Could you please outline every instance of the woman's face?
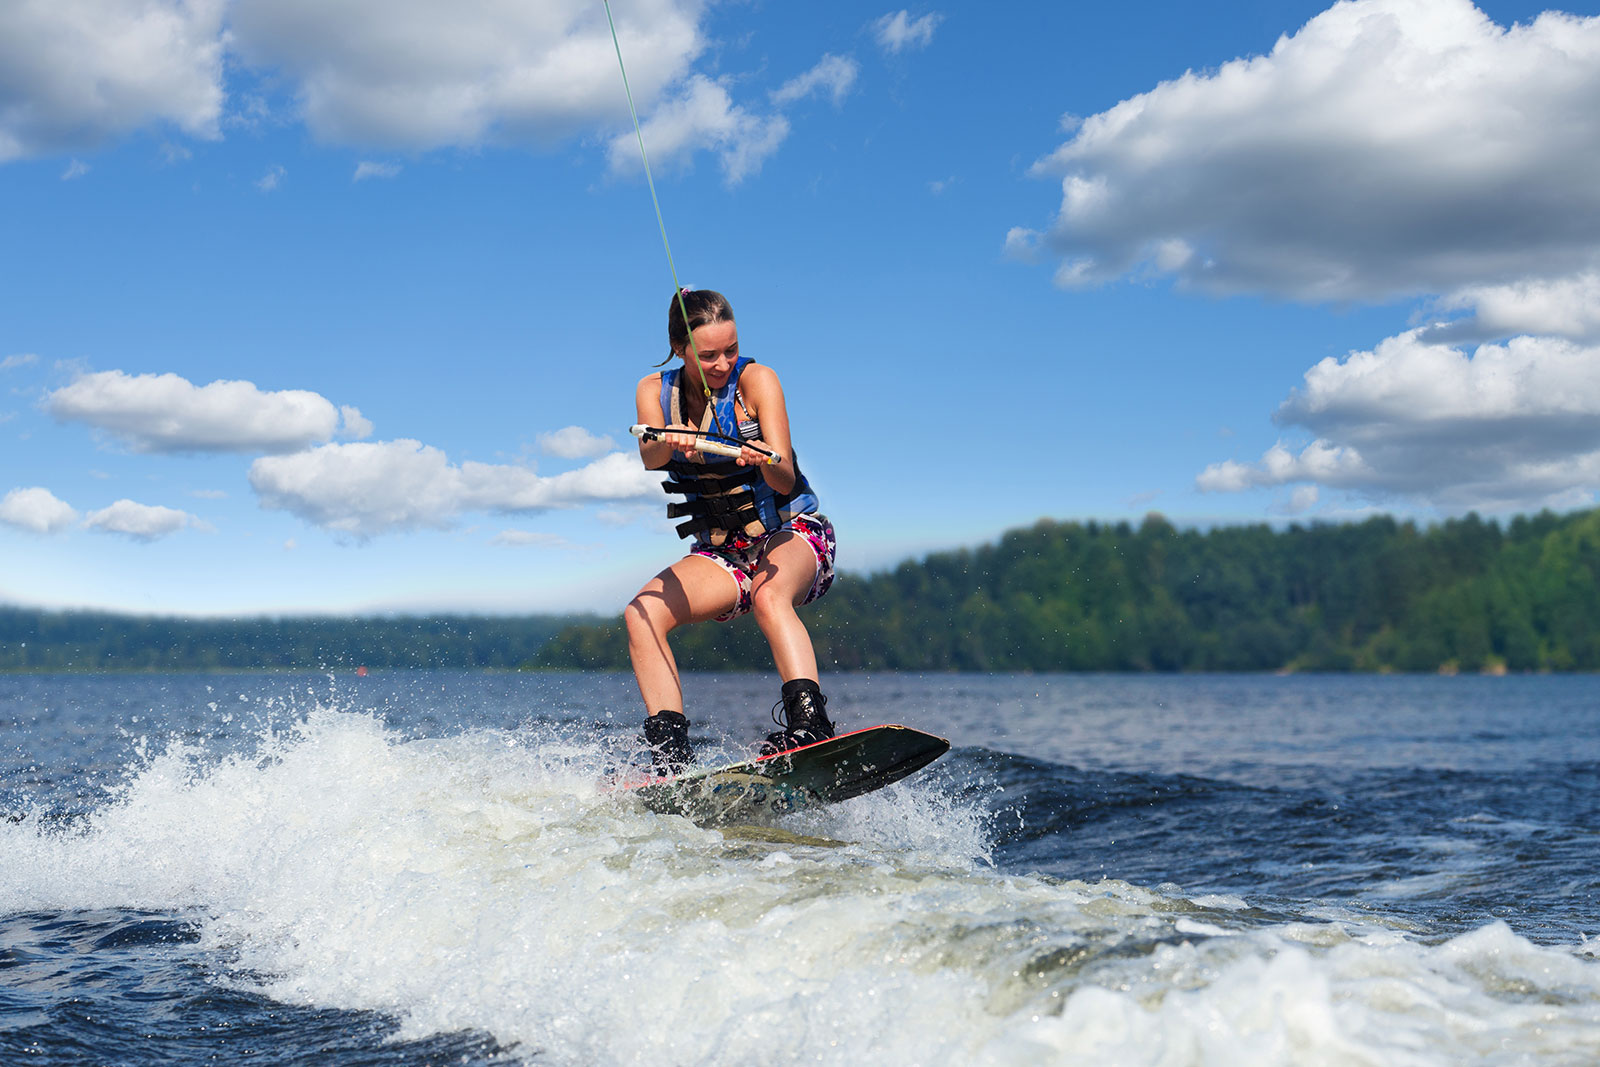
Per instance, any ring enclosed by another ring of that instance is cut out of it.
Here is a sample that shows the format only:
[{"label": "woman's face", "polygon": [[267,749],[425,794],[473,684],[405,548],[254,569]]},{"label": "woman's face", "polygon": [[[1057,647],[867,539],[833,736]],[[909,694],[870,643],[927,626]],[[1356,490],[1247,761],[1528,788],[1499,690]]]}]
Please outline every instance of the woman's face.
[{"label": "woman's face", "polygon": [[698,382],[699,374],[688,365],[697,353],[707,386],[713,390],[719,389],[728,382],[738,357],[738,338],[736,325],[732,320],[701,325],[693,331],[693,352],[687,345],[680,354],[684,360],[689,381]]}]

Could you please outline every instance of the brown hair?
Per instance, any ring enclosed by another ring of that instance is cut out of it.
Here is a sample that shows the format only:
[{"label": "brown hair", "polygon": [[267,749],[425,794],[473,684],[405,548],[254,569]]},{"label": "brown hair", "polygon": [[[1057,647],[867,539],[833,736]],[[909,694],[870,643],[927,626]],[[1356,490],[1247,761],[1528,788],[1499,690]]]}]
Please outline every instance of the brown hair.
[{"label": "brown hair", "polygon": [[[685,289],[673,295],[669,308],[668,323],[669,342],[674,354],[682,355],[689,344],[690,336],[693,330],[711,323],[735,321],[731,305],[721,293],[710,290],[691,290]],[[678,301],[681,294],[682,308]]]}]

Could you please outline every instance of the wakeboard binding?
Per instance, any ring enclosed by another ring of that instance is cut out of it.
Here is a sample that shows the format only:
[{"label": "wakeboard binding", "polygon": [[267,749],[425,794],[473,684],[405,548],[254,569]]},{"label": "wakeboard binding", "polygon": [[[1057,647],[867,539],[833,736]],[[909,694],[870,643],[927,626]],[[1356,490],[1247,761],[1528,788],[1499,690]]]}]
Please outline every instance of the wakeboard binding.
[{"label": "wakeboard binding", "polygon": [[688,737],[689,721],[681,712],[665,710],[648,717],[644,725],[644,739],[649,749],[652,769],[658,777],[674,777],[683,773],[694,761],[693,749]]},{"label": "wakeboard binding", "polygon": [[[813,679],[798,679],[784,683],[781,700],[774,706],[772,713],[773,721],[782,729],[768,734],[760,750],[762,757],[819,742],[836,736],[835,727],[826,714],[827,699]],[[783,711],[783,718],[777,717],[780,707]]]}]

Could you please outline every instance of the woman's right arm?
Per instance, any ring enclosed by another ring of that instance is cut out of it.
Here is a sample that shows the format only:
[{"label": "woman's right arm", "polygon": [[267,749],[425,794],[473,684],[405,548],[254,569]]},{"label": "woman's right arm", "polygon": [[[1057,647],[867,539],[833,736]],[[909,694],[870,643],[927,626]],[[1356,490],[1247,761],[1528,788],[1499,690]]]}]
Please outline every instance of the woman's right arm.
[{"label": "woman's right arm", "polygon": [[[641,458],[646,469],[654,470],[662,468],[671,460],[674,451],[683,451],[692,457],[696,450],[697,437],[669,434],[666,438],[654,441],[640,440],[638,445]],[[666,425],[660,398],[661,388],[661,374],[648,375],[640,381],[636,391],[637,420],[639,424],[659,428],[673,429]],[[683,430],[689,427],[675,427]]]}]

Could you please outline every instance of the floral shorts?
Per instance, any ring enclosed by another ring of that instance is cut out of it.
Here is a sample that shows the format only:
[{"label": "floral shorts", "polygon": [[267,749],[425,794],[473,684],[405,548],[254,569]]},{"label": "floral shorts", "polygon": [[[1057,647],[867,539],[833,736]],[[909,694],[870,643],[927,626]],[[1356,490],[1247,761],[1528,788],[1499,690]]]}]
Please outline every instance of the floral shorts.
[{"label": "floral shorts", "polygon": [[810,587],[801,603],[806,604],[816,600],[826,593],[833,582],[836,541],[833,526],[825,516],[814,514],[802,514],[787,522],[777,530],[761,536],[735,535],[722,545],[714,546],[702,541],[695,541],[690,554],[705,557],[720,565],[733,577],[739,589],[735,606],[715,619],[720,622],[730,621],[750,611],[752,606],[751,590],[752,578],[764,560],[767,542],[778,533],[788,531],[798,534],[810,544],[817,558],[816,572]]}]

